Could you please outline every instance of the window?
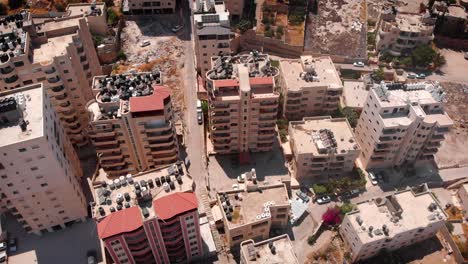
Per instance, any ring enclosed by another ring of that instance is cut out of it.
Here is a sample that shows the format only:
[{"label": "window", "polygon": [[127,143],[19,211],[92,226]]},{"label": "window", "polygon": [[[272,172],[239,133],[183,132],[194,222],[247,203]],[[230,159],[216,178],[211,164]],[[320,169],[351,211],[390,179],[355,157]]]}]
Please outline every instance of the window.
[{"label": "window", "polygon": [[17,151],[21,152],[25,152],[27,150],[25,148],[21,148]]},{"label": "window", "polygon": [[41,187],[45,187],[49,185],[47,183],[43,183],[42,182]]},{"label": "window", "polygon": [[38,170],[38,167],[34,167],[30,168],[32,170],[30,171],[34,171]]}]

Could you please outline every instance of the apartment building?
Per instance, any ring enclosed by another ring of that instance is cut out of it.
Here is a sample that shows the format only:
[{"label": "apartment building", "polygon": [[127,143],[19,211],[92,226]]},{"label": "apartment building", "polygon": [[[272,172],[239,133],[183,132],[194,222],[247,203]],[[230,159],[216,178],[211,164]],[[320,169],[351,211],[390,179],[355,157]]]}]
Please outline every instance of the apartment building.
[{"label": "apartment building", "polygon": [[93,180],[94,196],[96,204],[92,209],[93,216],[97,222],[97,232],[106,250],[106,256],[113,261],[107,261],[119,264],[128,263],[132,264],[139,263],[189,263],[203,255],[203,250],[198,211],[198,202],[193,190],[193,181],[187,175],[187,171],[183,164],[179,163],[135,175],[129,175],[114,179],[101,171]]},{"label": "apartment building", "polygon": [[419,45],[425,44],[429,44],[434,38],[433,32],[436,19],[431,17],[428,12],[422,15],[414,14],[408,14],[400,13],[396,14],[392,13],[388,13],[381,22],[376,39],[376,49],[379,51],[389,51],[392,55],[399,56],[403,53],[410,51]]},{"label": "apartment building", "polygon": [[276,90],[275,85],[279,72],[277,68],[271,66],[269,56],[255,51],[247,55],[212,57],[213,68],[206,74],[206,85],[209,96],[209,107],[210,137],[215,152],[220,154],[235,153],[245,153],[271,150],[275,140],[275,130],[279,99],[279,94]]},{"label": "apartment building", "polygon": [[284,103],[283,110],[284,116],[290,120],[300,120],[304,117],[330,113],[334,111],[338,108],[343,87],[340,77],[330,57],[323,57],[301,56],[300,59],[288,59],[280,60],[281,82],[282,92],[284,99]]},{"label": "apartment building", "polygon": [[4,91],[35,83],[43,83],[44,88],[51,99],[55,110],[59,116],[60,122],[73,145],[80,147],[88,143],[84,129],[88,122],[88,116],[85,107],[86,102],[92,98],[90,86],[91,76],[102,74],[90,31],[88,20],[82,16],[69,17],[50,20],[36,24],[29,13],[23,10],[23,12],[0,19],[0,72],[0,91]]},{"label": "apartment building", "polygon": [[398,83],[388,84],[383,83],[374,86],[369,93],[355,131],[355,136],[362,150],[360,160],[363,166],[369,168],[380,168],[413,163],[417,160],[432,159],[449,129],[453,126],[453,122],[443,109],[443,103],[445,95],[440,85],[427,83],[402,84]]},{"label": "apartment building", "polygon": [[273,263],[296,264],[300,264],[297,258],[291,241],[288,235],[284,234],[279,236],[258,242],[251,240],[247,240],[242,242],[240,246],[241,259],[240,262],[242,264],[268,264]]},{"label": "apartment building", "polygon": [[360,148],[354,136],[351,128],[346,118],[332,118],[329,116],[321,117],[309,117],[305,118],[301,121],[291,121],[289,125],[290,143],[293,154],[293,175],[299,181],[322,176],[325,181],[330,177],[336,177],[352,171],[355,161],[359,156],[360,152]]},{"label": "apartment building", "polygon": [[262,186],[248,182],[244,189],[221,192],[217,193],[217,202],[221,208],[227,245],[231,247],[238,246],[242,241],[250,239],[259,240],[264,240],[269,238],[271,228],[284,228],[287,226],[291,208],[285,183]]},{"label": "apartment building", "polygon": [[140,15],[167,14],[175,12],[176,4],[176,0],[123,0],[122,4],[122,8],[123,12],[133,15]]},{"label": "apartment building", "polygon": [[204,78],[206,74],[212,67],[211,57],[215,56],[230,55],[231,53],[230,41],[234,36],[230,29],[229,13],[223,1],[201,0],[195,0],[193,8],[195,49],[197,64],[197,69],[202,77]]},{"label": "apartment building", "polygon": [[45,231],[51,231],[64,228],[66,224],[71,223],[76,220],[84,219],[87,215],[86,199],[82,192],[80,183],[82,174],[79,160],[75,151],[64,130],[59,124],[59,117],[53,109],[53,101],[46,94],[46,90],[41,83],[28,86],[20,87],[0,93],[0,154],[0,191],[1,195],[0,206],[12,213],[27,232],[39,234]]},{"label": "apartment building", "polygon": [[376,199],[362,202],[357,204],[357,208],[353,211],[346,214],[340,227],[340,233],[350,249],[353,263],[377,255],[381,249],[385,249],[391,251],[414,244],[434,236],[441,227],[445,225],[446,214],[430,191],[419,193],[414,193],[411,189],[407,189],[386,197]]},{"label": "apartment building", "polygon": [[145,73],[105,76],[94,76],[92,88],[96,98],[87,104],[90,115],[90,124],[88,128],[90,138],[96,149],[100,166],[110,175],[117,176],[144,171],[176,162],[178,158],[178,145],[174,123],[171,99],[171,91],[162,85],[162,78],[160,72]]},{"label": "apartment building", "polygon": [[240,21],[240,20],[243,16],[245,2],[242,0],[226,0],[225,3],[228,11],[229,11],[231,19],[234,21]]}]

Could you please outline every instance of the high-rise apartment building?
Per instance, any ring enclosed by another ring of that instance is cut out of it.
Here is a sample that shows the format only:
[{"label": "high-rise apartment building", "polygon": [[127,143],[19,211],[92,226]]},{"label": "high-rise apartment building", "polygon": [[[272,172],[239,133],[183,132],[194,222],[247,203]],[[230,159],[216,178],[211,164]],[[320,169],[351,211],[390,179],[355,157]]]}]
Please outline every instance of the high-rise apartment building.
[{"label": "high-rise apartment building", "polygon": [[284,99],[283,113],[287,119],[294,120],[300,120],[304,117],[323,114],[329,114],[337,109],[343,89],[342,83],[338,73],[330,57],[323,57],[301,56],[301,59],[286,59],[280,60],[281,82],[282,92]]},{"label": "high-rise apartment building", "polygon": [[326,179],[343,175],[344,173],[349,172],[353,169],[355,161],[358,157],[360,153],[360,148],[354,136],[351,128],[346,118],[332,118],[328,116],[322,117],[309,117],[305,118],[301,121],[290,121],[289,126],[290,142],[293,155],[293,174],[297,180],[304,180],[316,177],[323,177]]},{"label": "high-rise apartment building", "polygon": [[206,74],[206,85],[209,96],[209,106],[210,136],[215,152],[221,154],[254,152],[271,150],[275,139],[275,130],[279,99],[279,94],[276,90],[275,83],[279,73],[278,69],[272,66],[268,56],[255,51],[248,55],[212,57],[213,68]]},{"label": "high-rise apartment building", "polygon": [[[75,16],[56,19],[36,24],[29,13],[24,11],[18,14],[5,17],[0,20],[0,85],[0,91],[10,90],[25,85],[36,83],[41,83],[52,101],[53,106],[59,117],[61,126],[63,126],[73,145],[80,146],[87,144],[86,134],[84,130],[88,122],[88,116],[85,108],[86,102],[92,98],[90,86],[92,76],[102,74],[89,27],[94,25],[90,23],[100,20],[88,20],[83,16]],[[99,15],[96,13],[90,13],[86,16]]]},{"label": "high-rise apartment building", "polygon": [[413,49],[419,45],[428,44],[434,39],[433,31],[435,26],[435,18],[431,17],[429,13],[421,14],[407,14],[401,13],[395,14],[390,10],[386,10],[380,25],[380,27],[376,36],[376,49],[379,51],[388,51],[395,56],[399,56],[404,52]]},{"label": "high-rise apartment building", "polygon": [[446,95],[438,84],[423,83],[405,84],[396,83],[392,84],[383,83],[374,86],[369,93],[355,131],[355,136],[362,150],[360,160],[363,166],[368,168],[398,166],[405,164],[412,164],[417,160],[432,159],[449,129],[453,126],[453,122],[443,109],[443,101]]},{"label": "high-rise apartment building", "polygon": [[197,62],[197,68],[200,72],[202,77],[205,78],[206,72],[212,68],[211,56],[231,55],[230,41],[233,37],[230,27],[229,13],[227,10],[223,1],[201,0],[195,0],[193,6],[195,51]]},{"label": "high-rise apartment building", "polygon": [[89,136],[96,149],[100,165],[109,175],[116,176],[139,172],[176,162],[178,158],[178,145],[173,118],[173,114],[170,91],[168,88],[161,86],[162,82],[160,71],[152,73],[145,73],[94,77],[92,88],[96,98],[87,104],[90,115]]},{"label": "high-rise apartment building", "polygon": [[93,216],[97,222],[98,236],[102,241],[106,250],[106,255],[115,263],[162,263],[166,264],[175,263],[188,263],[204,254],[199,220],[197,199],[193,191],[193,181],[187,175],[186,169],[181,162],[161,169],[148,171],[140,174],[112,179],[101,173],[93,181],[96,205],[92,208]]},{"label": "high-rise apartment building", "polygon": [[447,216],[431,192],[414,193],[411,189],[407,189],[386,197],[361,202],[357,204],[357,208],[351,212],[346,214],[340,227],[340,232],[351,252],[352,263],[375,256],[382,250],[394,251],[402,247],[409,246],[434,236],[445,223]]},{"label": "high-rise apartment building", "polygon": [[294,248],[290,239],[288,235],[284,234],[279,236],[258,242],[256,242],[253,240],[247,240],[242,242],[240,246],[241,259],[240,262],[242,264],[266,264],[275,263],[296,264],[300,264],[295,253]]},{"label": "high-rise apartment building", "polygon": [[66,223],[85,218],[87,214],[86,199],[82,192],[80,183],[82,174],[80,162],[74,149],[59,122],[59,117],[53,109],[53,100],[48,97],[41,83],[28,86],[20,87],[0,93],[0,162],[0,191],[1,195],[0,206],[13,214],[26,231],[40,234],[44,231],[51,231],[65,227]]},{"label": "high-rise apartment building", "polygon": [[286,185],[283,183],[267,185],[260,185],[247,183],[245,189],[219,192],[217,196],[217,201],[221,208],[225,234],[228,246],[233,247],[239,245],[242,241],[250,239],[264,240],[269,238],[271,228],[285,228],[288,224],[291,207],[288,196]]}]

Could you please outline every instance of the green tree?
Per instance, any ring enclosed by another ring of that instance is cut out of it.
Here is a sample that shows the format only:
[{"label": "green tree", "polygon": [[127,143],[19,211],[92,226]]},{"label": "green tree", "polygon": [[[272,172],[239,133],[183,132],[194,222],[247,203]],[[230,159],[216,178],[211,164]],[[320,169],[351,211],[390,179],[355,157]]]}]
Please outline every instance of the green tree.
[{"label": "green tree", "polygon": [[376,82],[380,82],[384,80],[385,78],[384,72],[383,68],[380,67],[379,69],[373,71],[372,76],[373,80]]},{"label": "green tree", "polygon": [[316,184],[315,183],[312,187],[316,195],[320,195],[327,194],[328,192],[328,188],[324,185]]},{"label": "green tree", "polygon": [[339,208],[341,213],[341,214],[345,215],[347,213],[353,211],[354,207],[354,205],[350,203],[345,203]]},{"label": "green tree", "polygon": [[439,67],[445,64],[446,63],[446,59],[445,58],[442,54],[438,53],[437,53],[433,59],[433,62],[435,67]]},{"label": "green tree", "polygon": [[431,46],[427,45],[422,45],[417,47],[412,51],[411,56],[413,64],[413,66],[417,66],[424,67],[428,66],[433,60],[437,54],[437,53]]},{"label": "green tree", "polygon": [[242,19],[244,20],[242,20],[238,23],[236,27],[237,27],[242,34],[246,32],[247,30],[252,28],[252,23],[250,21],[246,20]]},{"label": "green tree", "polygon": [[125,51],[120,50],[117,56],[118,60],[123,60],[123,61],[127,60],[127,57],[125,53],[123,52]]},{"label": "green tree", "polygon": [[65,7],[63,3],[61,2],[59,2],[55,4],[55,7],[58,12],[63,12],[65,11]]},{"label": "green tree", "polygon": [[356,127],[359,117],[359,113],[353,109],[348,107],[344,107],[344,108],[339,107],[339,110],[341,114],[341,116],[345,117],[348,121],[351,127]]},{"label": "green tree", "polygon": [[270,28],[267,30],[265,30],[264,35],[266,37],[270,37],[270,38],[274,36],[274,31]]},{"label": "green tree", "polygon": [[107,13],[107,22],[109,25],[113,25],[117,22],[119,18],[117,13],[112,8],[108,8]]}]

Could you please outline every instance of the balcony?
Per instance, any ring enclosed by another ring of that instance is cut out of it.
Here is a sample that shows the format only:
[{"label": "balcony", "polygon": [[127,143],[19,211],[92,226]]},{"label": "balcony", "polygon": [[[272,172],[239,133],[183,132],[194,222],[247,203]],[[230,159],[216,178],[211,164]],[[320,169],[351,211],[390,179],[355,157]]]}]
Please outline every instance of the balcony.
[{"label": "balcony", "polygon": [[104,146],[114,144],[112,145],[117,145],[119,144],[117,139],[113,138],[105,139],[97,139],[97,138],[93,140],[93,144],[97,147],[98,146]]},{"label": "balcony", "polygon": [[172,130],[172,125],[171,121],[167,121],[169,122],[160,126],[156,126],[152,127],[148,126],[143,126],[143,131],[146,133],[161,132],[165,131]]},{"label": "balcony", "polygon": [[214,124],[227,124],[231,121],[228,119],[217,119],[216,120],[212,120],[210,121]]},{"label": "balcony", "polygon": [[155,140],[165,140],[163,139],[169,140],[173,136],[172,132],[168,133],[152,134],[148,133],[147,136],[148,141]]},{"label": "balcony", "polygon": [[380,137],[379,140],[380,141],[392,141],[393,140],[391,136],[382,136],[384,137]]},{"label": "balcony", "polygon": [[47,74],[52,74],[56,72],[56,71],[55,67],[52,67],[43,71]]},{"label": "balcony", "polygon": [[210,107],[212,111],[215,111],[219,109],[226,109],[230,107],[230,105],[228,104],[211,104]]},{"label": "balcony", "polygon": [[160,154],[177,154],[177,152],[175,148],[174,147],[171,147],[167,148],[161,148],[151,149],[151,154],[155,155]]},{"label": "balcony", "polygon": [[116,154],[104,155],[99,156],[99,160],[102,162],[103,161],[112,161],[119,160],[123,159],[123,154],[119,152],[116,153]]},{"label": "balcony", "polygon": [[155,163],[161,162],[168,163],[175,162],[177,159],[178,157],[176,152],[175,154],[163,155],[152,155],[153,159]]},{"label": "balcony", "polygon": [[60,94],[63,93],[64,89],[64,86],[62,85],[54,87],[53,87],[48,90],[54,95]]},{"label": "balcony", "polygon": [[375,150],[378,151],[378,150],[391,149],[392,147],[392,145],[390,144],[377,144]]},{"label": "balcony", "polygon": [[258,142],[266,143],[264,142],[272,142],[276,139],[275,138],[274,136],[265,137],[267,136],[263,137],[264,136],[260,137],[260,136],[257,138]]},{"label": "balcony", "polygon": [[115,131],[110,131],[108,132],[93,132],[89,133],[89,136],[92,138],[110,137],[114,137],[116,135]]},{"label": "balcony", "polygon": [[8,78],[4,78],[5,83],[10,84],[14,83],[19,79],[18,75],[13,75],[13,76]]},{"label": "balcony", "polygon": [[2,68],[0,70],[1,74],[5,75],[10,73],[14,71],[14,68],[10,66],[6,66],[8,67]]},{"label": "balcony", "polygon": [[213,140],[214,139],[228,139],[230,138],[230,134],[228,133],[212,133]]},{"label": "balcony", "polygon": [[69,130],[73,133],[77,133],[81,132],[82,128],[81,129],[81,124],[79,123],[74,124],[76,125],[70,126],[68,127],[68,131]]},{"label": "balcony", "polygon": [[264,123],[271,123],[271,121],[275,121],[276,120],[276,116],[262,116],[259,118],[259,122]]},{"label": "balcony", "polygon": [[96,152],[99,153],[104,153],[102,154],[116,152],[120,151],[120,146],[116,144],[108,144],[106,145],[96,146]]},{"label": "balcony", "polygon": [[220,125],[216,126],[215,125],[213,126],[212,127],[212,131],[221,132],[228,132],[230,131],[230,127],[228,126],[218,126]]},{"label": "balcony", "polygon": [[123,158],[122,160],[114,161],[116,162],[112,161],[103,161],[99,164],[104,168],[112,168],[118,166],[125,166],[126,164],[126,162]]},{"label": "balcony", "polygon": [[[72,109],[68,111],[59,111],[60,115],[60,117],[65,118],[69,118],[74,117],[76,113],[75,110]],[[59,110],[58,108],[57,110]]]},{"label": "balcony", "polygon": [[57,110],[68,111],[72,109],[73,109],[71,103],[68,101],[64,102],[66,103],[62,103],[55,106]]},{"label": "balcony", "polygon": [[231,115],[230,114],[229,112],[212,112],[211,114],[212,118],[210,119],[215,120],[222,119]]},{"label": "balcony", "polygon": [[59,76],[54,76],[56,77],[48,78],[47,77],[47,81],[50,83],[56,83],[60,81],[61,80]]},{"label": "balcony", "polygon": [[430,139],[431,142],[438,141],[442,141],[446,138],[442,135],[433,135]]},{"label": "balcony", "polygon": [[149,144],[148,146],[151,148],[165,147],[172,146],[175,144],[173,139],[171,138],[170,140],[161,142],[148,142]]},{"label": "balcony", "polygon": [[423,151],[424,154],[433,154],[437,153],[438,149],[436,148],[425,148]]}]

